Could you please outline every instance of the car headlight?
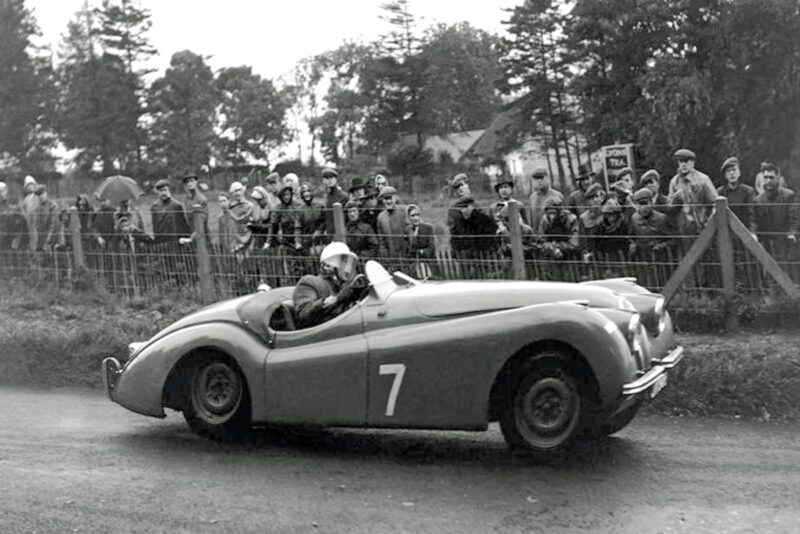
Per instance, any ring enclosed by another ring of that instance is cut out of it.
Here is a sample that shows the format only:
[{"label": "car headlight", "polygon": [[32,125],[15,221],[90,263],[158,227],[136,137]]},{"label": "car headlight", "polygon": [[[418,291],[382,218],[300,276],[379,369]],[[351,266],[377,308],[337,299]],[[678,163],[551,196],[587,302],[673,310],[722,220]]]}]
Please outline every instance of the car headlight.
[{"label": "car headlight", "polygon": [[663,315],[665,307],[665,300],[663,297],[659,297],[656,301],[655,305],[654,306],[654,313],[659,316]]},{"label": "car headlight", "polygon": [[658,322],[657,326],[659,335],[665,331],[667,325],[666,321],[665,300],[663,297],[659,297],[656,302],[654,306],[654,313],[658,318]]}]

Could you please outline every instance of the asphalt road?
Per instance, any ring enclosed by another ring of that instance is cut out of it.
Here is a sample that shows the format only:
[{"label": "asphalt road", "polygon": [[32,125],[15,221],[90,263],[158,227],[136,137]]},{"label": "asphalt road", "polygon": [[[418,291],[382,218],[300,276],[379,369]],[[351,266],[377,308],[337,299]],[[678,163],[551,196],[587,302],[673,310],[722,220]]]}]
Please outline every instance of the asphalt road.
[{"label": "asphalt road", "polygon": [[485,433],[340,430],[324,430],[277,434],[259,430],[246,444],[216,444],[191,435],[179,414],[163,420],[144,418],[111,403],[98,392],[69,390],[43,391],[0,388],[0,533],[35,532],[415,532],[546,532],[800,532],[800,425],[641,417],[619,435],[593,451],[548,466],[508,454],[497,427]]}]

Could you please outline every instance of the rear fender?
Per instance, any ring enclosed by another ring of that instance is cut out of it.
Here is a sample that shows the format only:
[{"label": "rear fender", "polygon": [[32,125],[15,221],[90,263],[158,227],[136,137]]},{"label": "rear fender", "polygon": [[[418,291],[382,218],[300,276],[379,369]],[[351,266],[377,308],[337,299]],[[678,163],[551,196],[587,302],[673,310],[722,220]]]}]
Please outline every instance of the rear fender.
[{"label": "rear fender", "polygon": [[263,381],[267,349],[261,341],[250,331],[234,323],[214,322],[190,326],[171,333],[149,345],[132,359],[124,368],[115,389],[116,402],[134,412],[157,417],[165,417],[163,406],[164,386],[171,372],[184,356],[197,349],[215,350],[226,354],[235,360],[244,375],[248,385],[252,407],[252,417],[254,421],[263,420]]}]

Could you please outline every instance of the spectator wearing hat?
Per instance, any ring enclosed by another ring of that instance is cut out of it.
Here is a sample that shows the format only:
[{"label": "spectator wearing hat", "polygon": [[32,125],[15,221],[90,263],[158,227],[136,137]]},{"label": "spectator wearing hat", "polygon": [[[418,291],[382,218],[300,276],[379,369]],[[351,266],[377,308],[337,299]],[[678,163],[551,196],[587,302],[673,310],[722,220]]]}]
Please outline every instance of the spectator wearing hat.
[{"label": "spectator wearing hat", "polygon": [[354,200],[360,205],[366,195],[366,183],[361,178],[355,177],[351,182],[351,184],[348,190],[349,196],[349,200]]},{"label": "spectator wearing hat", "polygon": [[599,239],[596,240],[595,247],[595,251],[608,255],[615,255],[628,250],[629,245],[630,227],[623,208],[617,199],[613,198],[608,198],[601,209],[603,216],[599,231]]},{"label": "spectator wearing hat", "polygon": [[382,210],[378,197],[378,192],[372,187],[367,187],[365,190],[365,195],[360,204],[360,212],[361,220],[369,225],[373,228],[373,231],[377,232],[377,220],[378,216]]},{"label": "spectator wearing hat", "polygon": [[450,228],[450,242],[453,252],[460,258],[466,259],[481,258],[485,253],[497,250],[498,242],[496,235],[497,226],[494,220],[476,207],[474,198],[470,194],[457,200],[452,206],[459,211],[454,223]]},{"label": "spectator wearing hat", "polygon": [[313,190],[307,182],[300,186],[298,208],[298,219],[300,223],[300,232],[302,248],[301,251],[305,254],[318,253],[315,248],[322,245],[322,236],[325,230],[325,214],[323,205],[314,198]]},{"label": "spectator wearing hat", "polygon": [[335,233],[333,210],[333,205],[337,202],[344,206],[349,199],[348,195],[338,184],[339,175],[335,169],[328,167],[322,170],[322,177],[326,192],[325,203],[325,231],[329,242]]},{"label": "spectator wearing hat", "polygon": [[580,252],[579,231],[577,217],[565,207],[563,198],[549,197],[546,202],[540,228],[543,245],[540,250],[546,257],[554,259],[567,259],[574,258]]},{"label": "spectator wearing hat", "polygon": [[298,201],[299,199],[299,195],[300,181],[298,175],[295,173],[290,172],[285,175],[282,180],[282,186],[291,186],[296,195],[298,195]]},{"label": "spectator wearing hat", "polygon": [[36,190],[39,184],[33,176],[28,175],[24,178],[23,185],[23,197],[21,205],[21,209],[26,221],[29,233],[29,245],[31,252],[37,248],[38,240],[36,220],[37,209],[40,204],[40,197],[36,195]]},{"label": "spectator wearing hat", "polygon": [[797,242],[800,212],[797,205],[794,191],[780,186],[780,172],[776,165],[769,163],[762,169],[764,192],[756,196],[754,203],[754,221],[752,229],[756,233],[767,249],[777,256],[781,257],[788,251],[787,244]]},{"label": "spectator wearing hat", "polygon": [[696,155],[690,150],[684,148],[676,151],[674,156],[678,166],[677,173],[670,181],[669,188],[668,201],[677,217],[677,231],[683,235],[698,235],[704,227],[712,212],[717,195],[717,191],[709,177],[695,168]]},{"label": "spectator wearing hat", "polygon": [[415,204],[409,204],[406,209],[406,217],[407,223],[405,235],[406,246],[409,256],[417,261],[423,259],[431,259],[435,257],[434,234],[433,227],[428,223],[422,221],[421,208]]},{"label": "spectator wearing hat", "polygon": [[593,184],[595,173],[589,170],[588,164],[580,164],[578,170],[578,174],[575,178],[575,182],[576,188],[570,194],[566,203],[568,209],[578,217],[588,209],[588,203],[585,197],[585,193],[589,186]]},{"label": "spectator wearing hat", "polygon": [[583,247],[590,252],[595,252],[597,243],[602,232],[603,215],[602,208],[608,197],[602,187],[597,183],[592,183],[584,193],[584,197],[586,204],[586,208],[578,218],[579,235],[581,236],[581,242]]},{"label": "spectator wearing hat", "polygon": [[559,200],[563,203],[564,198],[562,193],[551,186],[550,181],[549,174],[546,168],[542,167],[537,167],[533,172],[531,176],[533,193],[530,196],[530,214],[528,219],[535,235],[542,235],[542,229],[541,227],[544,214],[545,203],[550,200]]},{"label": "spectator wearing hat", "polygon": [[471,195],[467,174],[463,173],[458,173],[449,181],[449,187],[451,194],[455,199],[449,208],[447,214],[447,224],[449,228],[458,218],[460,214],[460,210],[456,207],[456,203],[461,199]]},{"label": "spectator wearing hat", "polygon": [[35,194],[39,199],[39,204],[36,210],[35,224],[38,237],[37,246],[37,250],[49,249],[58,243],[60,221],[59,220],[60,207],[54,200],[50,199],[45,185],[40,184],[36,186]]},{"label": "spectator wearing hat", "polygon": [[278,196],[278,192],[281,185],[281,175],[277,172],[272,172],[266,176],[263,187],[267,192],[267,200],[271,209],[277,206],[279,202]]},{"label": "spectator wearing hat", "polygon": [[280,246],[296,251],[302,249],[301,232],[301,226],[298,207],[294,201],[294,191],[292,185],[284,185],[277,194],[280,202],[270,213],[269,228],[264,248]]},{"label": "spectator wearing hat", "polygon": [[661,177],[659,172],[654,169],[648,169],[641,177],[639,182],[641,188],[648,188],[652,193],[652,200],[654,209],[658,211],[669,215],[672,211],[667,198],[661,191]]},{"label": "spectator wearing hat", "polygon": [[379,243],[376,235],[373,229],[366,223],[361,220],[360,215],[360,206],[358,200],[349,200],[345,206],[346,224],[346,242],[351,251],[363,258],[377,258],[379,253]]},{"label": "spectator wearing hat", "polygon": [[381,255],[385,258],[392,260],[403,257],[405,250],[405,243],[404,239],[406,224],[406,219],[405,206],[399,205],[398,200],[397,193],[394,187],[390,186],[386,186],[380,192],[379,198],[383,201],[384,208],[378,216],[377,221],[378,228],[377,233],[381,250]]},{"label": "spectator wearing hat", "polygon": [[27,245],[27,223],[21,208],[9,200],[8,192],[8,188],[5,182],[0,181],[0,251],[20,250]]},{"label": "spectator wearing hat", "polygon": [[615,176],[615,181],[622,182],[625,186],[627,190],[632,192],[636,188],[636,183],[634,170],[630,167],[624,167],[618,171]]},{"label": "spectator wearing hat", "polygon": [[664,249],[669,245],[668,238],[669,232],[667,215],[654,209],[653,200],[654,195],[650,188],[644,187],[634,193],[633,200],[636,206],[636,211],[631,220],[631,232],[632,238],[629,248],[631,254],[642,254],[646,255]]},{"label": "spectator wearing hat", "polygon": [[115,226],[115,216],[114,218],[115,209],[107,198],[103,198],[99,200],[100,204],[94,215],[93,221],[93,225],[97,234],[97,242],[100,247],[104,248],[108,246],[113,242],[116,235]]},{"label": "spectator wearing hat", "polygon": [[230,204],[228,210],[231,226],[230,225],[232,242],[231,251],[235,253],[240,260],[247,256],[252,246],[252,231],[249,226],[256,218],[258,214],[258,208],[245,198],[246,192],[246,187],[240,182],[236,181],[231,184],[229,189],[230,199]]},{"label": "spectator wearing hat", "polygon": [[[511,251],[510,232],[510,213],[509,204],[504,204],[499,210],[495,216],[495,220],[497,225],[497,234],[501,239],[500,247],[504,254],[510,255]],[[524,210],[520,210],[517,215],[522,239],[523,249],[526,253],[530,253],[534,237],[532,229],[523,219]]]},{"label": "spectator wearing hat", "polygon": [[187,238],[179,238],[180,244],[187,244],[195,241],[197,232],[194,226],[194,213],[200,213],[205,234],[208,243],[211,243],[208,225],[208,200],[198,188],[198,177],[194,174],[190,174],[183,177],[182,182],[187,193],[187,197],[185,203],[185,211],[187,215],[187,222],[192,234]]},{"label": "spectator wearing hat", "polygon": [[390,185],[386,176],[382,174],[376,174],[373,180],[373,189],[375,192],[378,212],[383,211],[383,206],[382,202],[379,197],[380,191],[385,187]]},{"label": "spectator wearing hat", "polygon": [[718,195],[727,198],[729,207],[734,214],[745,224],[747,228],[752,229],[753,221],[753,208],[756,195],[756,190],[752,187],[746,184],[740,183],[741,172],[738,158],[734,157],[729,157],[723,163],[721,167],[721,171],[727,183],[717,189]]},{"label": "spectator wearing hat", "polygon": [[628,223],[636,210],[631,198],[633,193],[629,185],[629,182],[623,180],[619,180],[610,185],[610,189],[612,194],[621,208],[622,213],[626,220]]},{"label": "spectator wearing hat", "polygon": [[496,219],[498,212],[510,203],[518,204],[520,214],[522,214],[523,220],[527,225],[527,211],[523,203],[513,198],[514,186],[514,181],[509,177],[501,176],[498,180],[494,187],[495,191],[498,196],[498,200],[490,206],[490,216]]},{"label": "spectator wearing hat", "polygon": [[[768,161],[763,161],[760,165],[759,171],[756,175],[754,181],[754,186],[757,196],[765,191],[763,172],[766,166],[772,166],[776,164]],[[786,179],[778,168],[778,186],[785,189],[791,189],[788,184]]]},{"label": "spectator wearing hat", "polygon": [[253,234],[253,246],[258,249],[264,248],[268,241],[267,237],[270,231],[270,219],[272,211],[276,207],[270,204],[270,195],[266,188],[262,186],[255,186],[250,194],[251,199],[255,202],[255,212],[251,222],[249,223],[249,227]]},{"label": "spectator wearing hat", "polygon": [[158,198],[150,207],[153,226],[153,236],[156,243],[173,242],[178,242],[180,237],[188,237],[191,233],[183,205],[171,197],[170,182],[165,179],[161,179],[156,182],[155,188],[158,194]]}]

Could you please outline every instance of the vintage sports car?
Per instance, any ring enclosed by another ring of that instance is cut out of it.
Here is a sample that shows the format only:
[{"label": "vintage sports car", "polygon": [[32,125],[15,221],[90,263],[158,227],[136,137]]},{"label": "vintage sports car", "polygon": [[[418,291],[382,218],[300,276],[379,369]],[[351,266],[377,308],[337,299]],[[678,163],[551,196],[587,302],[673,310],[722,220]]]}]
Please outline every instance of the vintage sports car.
[{"label": "vintage sports car", "polygon": [[164,407],[182,411],[191,429],[202,435],[220,439],[240,435],[254,424],[485,430],[490,421],[498,421],[508,445],[544,457],[562,452],[577,442],[617,432],[630,422],[643,402],[657,395],[667,382],[668,371],[682,359],[683,349],[675,345],[672,322],[661,298],[627,278],[577,283],[510,281],[419,282],[400,272],[392,274],[372,260],[364,268],[369,284],[355,304],[324,324],[296,330],[291,287],[273,289],[209,306],[172,324],[144,343],[130,343],[130,354],[123,367],[114,357],[103,360],[102,373],[109,398],[136,413],[165,418]]}]

